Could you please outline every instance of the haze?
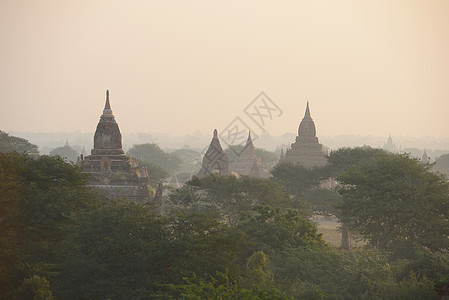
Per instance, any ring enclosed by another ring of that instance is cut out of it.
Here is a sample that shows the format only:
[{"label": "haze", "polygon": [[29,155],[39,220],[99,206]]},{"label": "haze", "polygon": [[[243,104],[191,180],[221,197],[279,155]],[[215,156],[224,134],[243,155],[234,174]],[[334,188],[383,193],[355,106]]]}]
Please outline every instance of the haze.
[{"label": "haze", "polygon": [[73,131],[93,132],[104,106],[106,89],[110,90],[111,105],[122,132],[158,132],[181,135],[196,132],[211,133],[214,128],[223,129],[236,117],[244,115],[243,110],[262,90],[282,109],[283,114],[266,125],[266,131],[274,135],[296,131],[309,101],[318,136],[349,135],[399,135],[449,137],[449,1],[274,1],[14,1],[0,1],[0,129],[6,131],[42,132]]}]

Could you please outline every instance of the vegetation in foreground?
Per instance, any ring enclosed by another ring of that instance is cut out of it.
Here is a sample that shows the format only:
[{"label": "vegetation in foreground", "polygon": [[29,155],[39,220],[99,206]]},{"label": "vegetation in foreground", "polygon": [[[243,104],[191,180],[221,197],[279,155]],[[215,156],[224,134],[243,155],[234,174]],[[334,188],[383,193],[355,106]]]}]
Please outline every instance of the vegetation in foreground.
[{"label": "vegetation in foreground", "polygon": [[[40,156],[12,153],[0,154],[0,204],[2,208],[0,223],[0,299],[145,299],[152,298],[217,299],[435,299],[434,285],[445,281],[449,272],[449,256],[447,252],[448,204],[449,191],[446,178],[430,171],[429,167],[405,155],[378,153],[369,153],[355,165],[337,168],[335,163],[326,170],[315,170],[307,176],[326,178],[331,171],[341,181],[340,196],[327,205],[324,197],[311,196],[310,192],[322,180],[310,180],[311,185],[295,189],[291,176],[304,176],[289,166],[274,170],[274,180],[232,176],[197,178],[171,193],[166,203],[172,210],[164,216],[156,216],[151,206],[105,199],[86,186],[84,176],[79,169],[57,157]],[[334,248],[327,244],[309,219],[310,213],[305,196],[312,202],[310,207],[315,211],[335,212],[351,230],[357,230],[369,244],[365,247],[348,251]],[[363,154],[364,149],[345,149],[333,154],[335,159],[356,150]],[[371,226],[379,226],[384,231],[372,230]],[[392,204],[387,216],[383,209]],[[397,225],[388,227],[390,219]]]}]

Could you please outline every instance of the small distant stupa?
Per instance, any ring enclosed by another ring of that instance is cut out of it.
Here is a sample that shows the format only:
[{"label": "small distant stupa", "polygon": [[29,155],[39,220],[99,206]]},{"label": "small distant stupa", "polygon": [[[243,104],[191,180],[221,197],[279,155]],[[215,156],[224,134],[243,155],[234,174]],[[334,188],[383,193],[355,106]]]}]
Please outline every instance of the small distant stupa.
[{"label": "small distant stupa", "polygon": [[203,177],[212,174],[220,175],[224,175],[229,174],[229,163],[227,155],[224,152],[221,146],[220,142],[218,138],[218,132],[215,128],[213,135],[213,137],[208,149],[203,158],[202,165],[200,170],[197,175],[199,177]]},{"label": "small distant stupa", "polygon": [[251,138],[251,133],[249,133],[248,138],[246,144],[243,149],[243,150],[239,155],[235,161],[230,164],[230,170],[240,175],[244,175],[252,177],[260,177],[267,178],[269,177],[269,173],[265,166],[259,157],[256,156],[255,149],[254,145]]},{"label": "small distant stupa", "polygon": [[321,167],[326,165],[327,163],[324,153],[316,135],[316,129],[315,124],[311,116],[308,101],[307,104],[305,114],[299,126],[298,133],[295,143],[291,144],[291,148],[286,150],[285,154],[281,153],[279,164],[289,162],[294,164],[298,164],[306,168]]},{"label": "small distant stupa", "polygon": [[109,95],[109,91],[106,91],[106,103],[95,132],[94,139],[94,147],[91,151],[91,155],[87,156],[81,155],[78,164],[82,167],[83,172],[90,175],[89,184],[91,186],[103,189],[113,198],[125,198],[140,203],[152,200],[149,188],[149,176],[146,168],[139,168],[136,159],[126,156],[122,148],[122,136],[110,106]]},{"label": "small distant stupa", "polygon": [[421,159],[422,163],[427,164],[430,162],[430,158],[428,156],[426,152],[426,149],[425,149]]},{"label": "small distant stupa", "polygon": [[388,138],[386,145],[385,143],[383,149],[390,152],[397,152],[398,150],[391,136],[391,133]]}]

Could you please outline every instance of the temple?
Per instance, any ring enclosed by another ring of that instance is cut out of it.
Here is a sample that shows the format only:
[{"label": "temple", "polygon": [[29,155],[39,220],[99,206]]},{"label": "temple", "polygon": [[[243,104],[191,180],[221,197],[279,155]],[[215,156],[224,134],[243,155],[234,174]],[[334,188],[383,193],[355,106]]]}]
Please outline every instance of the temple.
[{"label": "temple", "polygon": [[393,142],[393,140],[391,136],[391,133],[388,138],[387,143],[385,143],[383,149],[390,152],[397,152],[398,150],[396,146]]},{"label": "temple", "polygon": [[251,137],[251,133],[249,133],[247,141],[242,151],[236,159],[230,165],[230,170],[240,175],[244,175],[252,177],[258,177],[269,178],[269,172],[259,157],[256,156],[255,149]]},{"label": "temple", "polygon": [[300,123],[295,143],[291,144],[291,148],[286,150],[285,155],[282,152],[279,163],[289,163],[298,164],[306,168],[321,167],[326,165],[327,163],[324,153],[316,135],[316,131],[315,124],[311,116],[309,108],[309,103],[307,102],[305,115]]},{"label": "temple", "polygon": [[149,186],[149,177],[146,168],[139,168],[136,159],[126,156],[122,148],[122,137],[117,123],[111,109],[109,98],[109,91],[106,91],[106,103],[95,132],[94,139],[94,147],[91,151],[91,155],[87,156],[81,154],[78,163],[82,168],[83,173],[89,174],[89,185],[95,187],[105,190],[110,197],[117,198],[126,198],[129,200],[140,203],[146,202],[152,200],[151,193]]},{"label": "temple", "polygon": [[220,175],[224,175],[229,174],[229,163],[228,159],[221,146],[220,142],[218,138],[218,133],[215,128],[213,135],[213,137],[208,149],[203,158],[202,166],[200,170],[197,175],[199,177],[203,177],[212,174]]}]

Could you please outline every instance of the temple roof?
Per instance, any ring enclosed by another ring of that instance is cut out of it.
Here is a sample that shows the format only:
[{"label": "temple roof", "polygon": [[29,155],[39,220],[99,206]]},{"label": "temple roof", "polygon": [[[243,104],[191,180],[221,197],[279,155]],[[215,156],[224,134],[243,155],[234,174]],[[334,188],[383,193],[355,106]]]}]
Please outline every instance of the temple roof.
[{"label": "temple roof", "polygon": [[249,132],[248,138],[245,146],[244,147],[243,151],[242,151],[241,155],[250,156],[255,156],[255,148],[252,141],[251,136],[251,132]]},{"label": "temple roof", "polygon": [[107,89],[106,94],[106,100],[104,109],[99,122],[96,129],[94,137],[94,150],[92,150],[92,154],[123,154],[124,152],[122,149],[122,138],[119,127],[112,112],[109,97],[109,92]]},{"label": "temple roof", "polygon": [[309,102],[307,102],[307,104],[305,114],[299,126],[298,132],[298,136],[308,136],[315,137],[316,135],[316,130],[314,122],[311,116],[309,106]]},{"label": "temple roof", "polygon": [[223,174],[228,172],[228,168],[229,164],[228,159],[222,148],[218,138],[218,132],[215,128],[212,140],[203,158],[202,167],[197,176],[204,176],[218,172],[219,174]]}]

